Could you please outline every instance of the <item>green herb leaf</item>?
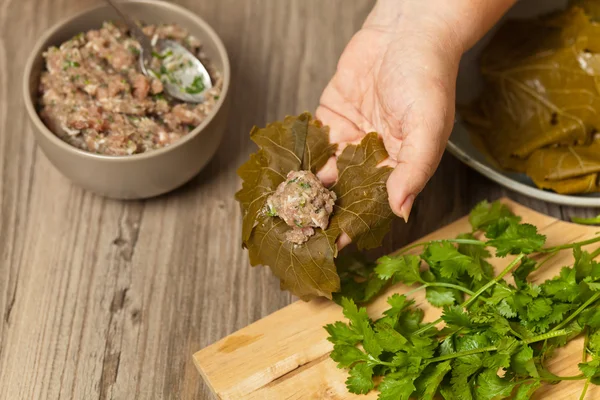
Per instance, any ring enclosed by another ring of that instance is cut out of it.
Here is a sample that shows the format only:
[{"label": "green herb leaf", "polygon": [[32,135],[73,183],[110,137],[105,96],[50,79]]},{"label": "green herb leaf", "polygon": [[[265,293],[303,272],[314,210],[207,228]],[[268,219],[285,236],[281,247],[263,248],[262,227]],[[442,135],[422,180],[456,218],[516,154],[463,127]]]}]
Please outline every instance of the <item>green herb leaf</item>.
[{"label": "green herb leaf", "polygon": [[362,335],[355,330],[350,328],[348,324],[338,321],[333,324],[329,324],[325,326],[325,328],[329,334],[328,340],[335,344],[340,344],[355,345],[362,339]]},{"label": "green herb leaf", "polygon": [[540,381],[531,381],[533,382],[525,383],[521,384],[516,392],[514,400],[527,400],[531,399],[535,391],[541,387],[542,385]]},{"label": "green herb leaf", "polygon": [[583,374],[583,375],[589,378],[595,378],[600,377],[600,359],[594,359],[594,360],[584,363],[577,364],[579,369]]},{"label": "green herb leaf", "polygon": [[410,396],[413,394],[416,389],[414,382],[414,378],[409,377],[405,377],[401,379],[389,378],[385,378],[379,386],[378,388],[380,392],[378,400],[409,400]]},{"label": "green herb leaf", "polygon": [[337,368],[348,368],[360,361],[368,361],[368,356],[363,352],[353,345],[341,344],[336,344],[331,354],[331,358],[338,363]]},{"label": "green herb leaf", "polygon": [[397,282],[402,282],[407,285],[411,285],[417,282],[423,282],[419,272],[420,262],[419,257],[408,255],[403,256],[385,256],[378,259],[375,271],[379,276],[380,279],[388,280],[392,278]]},{"label": "green herb leaf", "polygon": [[365,394],[374,388],[373,375],[373,367],[365,363],[359,363],[354,365],[350,370],[348,379],[346,381],[346,385],[349,392],[357,394]]},{"label": "green herb leaf", "polygon": [[500,378],[497,374],[497,370],[493,369],[487,369],[478,375],[477,382],[476,392],[478,400],[493,400],[510,396],[515,384],[508,379],[504,378]]},{"label": "green herb leaf", "polygon": [[189,94],[198,94],[204,91],[206,87],[203,81],[203,77],[199,75],[197,76],[196,76],[191,84],[185,88],[185,92]]},{"label": "green herb leaf", "polygon": [[470,319],[466,312],[465,313],[461,306],[454,305],[456,306],[448,306],[444,307],[444,311],[442,315],[442,319],[449,325],[457,327],[463,327],[467,328],[473,326]]},{"label": "green herb leaf", "polygon": [[503,217],[486,229],[486,236],[489,240],[487,244],[496,248],[496,256],[503,257],[509,254],[521,254],[519,253],[529,254],[540,250],[545,243],[545,236],[538,234],[535,226],[528,224],[519,224],[515,218]]},{"label": "green herb leaf", "polygon": [[453,305],[456,301],[454,293],[451,289],[442,288],[438,287],[428,287],[426,290],[426,298],[430,304],[436,307],[440,307]]},{"label": "green herb leaf", "polygon": [[490,204],[487,200],[484,200],[475,206],[475,207],[471,212],[469,216],[469,221],[474,231],[484,229],[488,226],[494,223],[501,218],[512,216],[514,215],[507,206],[499,202],[494,202]]}]

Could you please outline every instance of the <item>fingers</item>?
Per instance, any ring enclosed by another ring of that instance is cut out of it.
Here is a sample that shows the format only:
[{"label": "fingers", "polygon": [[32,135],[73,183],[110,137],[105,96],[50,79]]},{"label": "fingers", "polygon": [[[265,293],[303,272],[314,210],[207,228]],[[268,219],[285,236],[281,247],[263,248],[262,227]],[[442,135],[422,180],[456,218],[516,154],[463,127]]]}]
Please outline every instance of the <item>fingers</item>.
[{"label": "fingers", "polygon": [[327,162],[322,169],[317,172],[317,177],[323,182],[324,186],[328,187],[332,185],[337,179],[338,172],[337,167],[337,160],[335,156],[332,156]]},{"label": "fingers", "polygon": [[416,197],[422,190],[435,171],[439,163],[452,128],[454,119],[454,95],[448,95],[443,90],[434,91],[430,90],[426,98],[428,102],[415,102],[410,108],[402,122],[402,143],[398,153],[394,157],[398,163],[387,182],[387,187],[390,205],[395,214],[407,221]]},{"label": "fingers", "polygon": [[342,249],[351,243],[351,239],[347,234],[343,232],[338,239],[337,244],[338,250],[340,250]]}]

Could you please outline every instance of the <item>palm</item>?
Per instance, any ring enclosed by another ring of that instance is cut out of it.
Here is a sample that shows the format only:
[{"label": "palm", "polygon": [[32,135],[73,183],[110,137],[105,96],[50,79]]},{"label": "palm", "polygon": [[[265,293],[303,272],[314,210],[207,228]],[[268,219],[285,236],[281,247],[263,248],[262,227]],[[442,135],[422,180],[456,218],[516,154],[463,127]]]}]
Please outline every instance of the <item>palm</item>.
[{"label": "palm", "polygon": [[375,31],[361,30],[354,37],[347,47],[339,61],[337,72],[323,94],[317,116],[331,127],[333,141],[343,144],[359,141],[365,133],[376,131],[382,135],[389,153],[393,159],[401,144],[401,139],[390,132],[401,131],[400,116],[404,113],[409,103],[403,95],[402,82],[389,82],[398,68],[385,62],[385,55],[388,50],[389,41],[385,34]]},{"label": "palm", "polygon": [[[412,36],[409,40],[398,40],[398,33],[392,33],[374,28],[365,27],[353,37],[339,60],[337,71],[322,95],[317,117],[331,127],[331,139],[343,148],[345,144],[358,142],[367,132],[376,131],[381,135],[390,157],[387,163],[393,167],[402,166],[405,172],[410,173],[412,181],[406,183],[406,178],[397,179],[400,167],[396,168],[388,183],[390,198],[407,196],[406,192],[416,194],[428,180],[438,163],[451,127],[454,113],[454,88],[455,72],[453,66],[445,57],[443,49],[429,39]],[[326,181],[335,179],[334,168],[328,168],[322,176]],[[390,190],[390,182],[398,183]],[[399,205],[393,209],[398,212]]]}]

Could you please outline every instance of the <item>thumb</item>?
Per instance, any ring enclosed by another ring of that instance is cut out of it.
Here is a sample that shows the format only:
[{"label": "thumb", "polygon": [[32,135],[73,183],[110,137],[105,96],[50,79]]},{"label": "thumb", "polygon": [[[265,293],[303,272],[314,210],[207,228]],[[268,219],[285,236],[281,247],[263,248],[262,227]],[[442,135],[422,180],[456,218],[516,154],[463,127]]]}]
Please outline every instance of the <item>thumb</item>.
[{"label": "thumb", "polygon": [[441,91],[435,95],[430,89],[425,107],[421,107],[416,101],[410,108],[402,122],[402,130],[396,134],[402,137],[402,143],[396,155],[391,155],[397,163],[387,182],[387,187],[390,205],[395,214],[407,221],[416,197],[421,191],[434,173],[440,161],[453,126],[455,108],[454,103],[454,93],[451,97]]}]

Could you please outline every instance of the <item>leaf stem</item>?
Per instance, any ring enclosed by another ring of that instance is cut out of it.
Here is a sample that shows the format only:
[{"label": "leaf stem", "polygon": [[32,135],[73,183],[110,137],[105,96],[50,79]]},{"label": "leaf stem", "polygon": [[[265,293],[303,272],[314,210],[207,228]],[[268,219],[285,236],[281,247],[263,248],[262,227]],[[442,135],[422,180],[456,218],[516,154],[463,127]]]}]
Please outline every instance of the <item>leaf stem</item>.
[{"label": "leaf stem", "polygon": [[585,330],[585,335],[583,348],[582,355],[582,361],[584,364],[587,360],[587,349],[589,342],[589,328],[586,327]]},{"label": "leaf stem", "polygon": [[583,311],[591,304],[600,298],[600,292],[597,292],[584,303],[567,318],[558,325],[553,328],[550,332],[552,332],[562,328],[570,322],[578,315]]},{"label": "leaf stem", "polygon": [[471,296],[475,296],[475,292],[461,286],[453,284],[440,282],[431,282],[424,285],[427,287],[442,287],[449,288],[461,291]]},{"label": "leaf stem", "polygon": [[589,386],[590,380],[589,378],[588,378],[585,383],[584,387],[581,394],[579,398],[579,400],[584,400]]},{"label": "leaf stem", "polygon": [[597,243],[595,242],[600,242],[600,236],[598,236],[584,241],[572,243],[567,244],[553,247],[540,250],[542,251],[540,252],[545,252],[545,253],[568,249],[580,246],[584,246],[590,244]]},{"label": "leaf stem", "polygon": [[484,247],[488,245],[484,242],[479,240],[471,239],[446,239],[442,240],[434,240],[425,242],[421,242],[410,245],[398,251],[395,255],[402,255],[413,249],[418,247],[425,246],[436,243],[442,243],[446,242],[460,244],[467,244],[476,245]]},{"label": "leaf stem", "polygon": [[582,375],[578,375],[574,376],[570,376],[564,377],[556,376],[552,378],[542,378],[539,380],[554,381],[558,380],[561,381],[572,381],[586,379],[586,377]]},{"label": "leaf stem", "polygon": [[553,252],[552,252],[548,255],[536,265],[533,271],[536,271],[540,269],[541,267],[559,253],[557,252],[559,251],[555,251]]},{"label": "leaf stem", "polygon": [[413,294],[419,291],[427,288],[429,286],[426,284],[419,286],[418,287],[414,289],[409,291],[410,292],[403,293],[404,296],[408,296]]},{"label": "leaf stem", "polygon": [[[510,263],[500,274],[481,288],[475,293],[466,301],[461,304],[461,306],[466,308],[471,304],[484,292],[488,289],[495,284],[513,269],[518,262],[526,255],[520,254],[517,258]],[[433,327],[442,322],[442,318],[438,318],[438,319],[432,322],[425,325],[413,333],[415,335],[419,335]]]},{"label": "leaf stem", "polygon": [[503,271],[492,280],[485,285],[481,287],[478,291],[465,302],[463,303],[463,307],[467,308],[471,304],[483,293],[489,289],[489,288],[497,283],[515,267],[518,263],[526,255],[522,253],[514,259]]},{"label": "leaf stem", "polygon": [[560,329],[562,330],[551,331],[544,334],[532,337],[524,340],[523,343],[527,344],[536,343],[534,342],[544,341],[553,338],[568,335],[571,331],[567,329]]},{"label": "leaf stem", "polygon": [[591,253],[591,258],[593,259],[597,257],[599,254],[600,256],[600,248],[599,246],[596,250]]},{"label": "leaf stem", "polygon": [[[432,363],[456,358],[480,353],[487,352],[497,351],[497,346],[489,346],[486,347],[463,351],[452,353],[426,360],[427,363]],[[556,332],[551,332],[533,337],[528,339],[523,340],[522,343],[529,344],[545,340],[556,337],[563,336],[569,334],[569,330],[564,329]],[[562,378],[562,380],[568,380],[571,378],[567,377],[568,378]]]}]

